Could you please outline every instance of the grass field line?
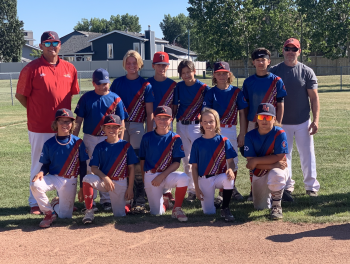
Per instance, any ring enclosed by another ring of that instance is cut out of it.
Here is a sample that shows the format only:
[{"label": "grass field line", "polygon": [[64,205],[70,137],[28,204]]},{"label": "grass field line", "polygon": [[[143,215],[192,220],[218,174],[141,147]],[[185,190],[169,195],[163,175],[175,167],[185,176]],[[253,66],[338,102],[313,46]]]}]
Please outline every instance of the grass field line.
[{"label": "grass field line", "polygon": [[19,122],[15,122],[4,125],[0,127],[0,129],[3,129],[10,126],[14,126],[18,125],[27,124],[27,121],[21,121]]}]

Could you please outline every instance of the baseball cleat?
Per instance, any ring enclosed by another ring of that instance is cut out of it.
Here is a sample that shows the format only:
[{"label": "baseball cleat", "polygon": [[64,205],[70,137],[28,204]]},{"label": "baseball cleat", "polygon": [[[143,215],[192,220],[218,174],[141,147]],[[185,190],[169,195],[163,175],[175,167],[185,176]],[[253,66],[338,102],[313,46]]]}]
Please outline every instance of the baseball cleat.
[{"label": "baseball cleat", "polygon": [[56,197],[52,199],[50,203],[53,210],[54,210],[54,208],[58,203],[59,205],[59,197]]},{"label": "baseball cleat", "polygon": [[[94,212],[94,213],[99,211],[96,205],[93,205],[92,208]],[[81,211],[84,215],[87,209],[85,208],[84,207]]]},{"label": "baseball cleat", "polygon": [[271,219],[272,220],[278,220],[283,219],[283,217],[282,208],[280,207],[275,206],[273,207],[272,207],[270,215]]},{"label": "baseball cleat", "polygon": [[231,213],[229,208],[224,208],[226,209],[221,209],[221,217],[224,218],[225,221],[230,222],[235,220],[233,215]]},{"label": "baseball cleat", "polygon": [[284,190],[282,198],[282,201],[289,202],[294,202],[293,195],[292,197],[292,192],[287,190]]},{"label": "baseball cleat", "polygon": [[112,209],[111,203],[106,202],[102,204],[103,211],[111,211]]},{"label": "baseball cleat", "polygon": [[92,209],[87,209],[85,213],[85,215],[83,219],[82,220],[83,224],[89,224],[93,222],[94,218],[94,210]]},{"label": "baseball cleat", "polygon": [[196,197],[196,194],[192,193],[188,193],[188,196],[186,200],[189,202],[191,202],[195,201]]},{"label": "baseball cleat", "polygon": [[219,209],[221,206],[223,201],[222,192],[219,192],[218,196],[215,198],[214,199],[214,206],[217,208],[215,209]]},{"label": "baseball cleat", "polygon": [[54,212],[53,212],[50,211],[45,214],[45,218],[40,222],[39,226],[42,228],[46,228],[50,227],[53,222],[57,219],[57,214]]},{"label": "baseball cleat", "polygon": [[237,201],[242,201],[244,198],[243,197],[236,188],[235,186],[233,189],[232,196],[232,198]]},{"label": "baseball cleat", "polygon": [[167,196],[170,200],[170,201],[174,203],[175,201],[175,200],[171,192],[168,192],[162,195],[164,196],[162,197]]},{"label": "baseball cleat", "polygon": [[179,222],[184,222],[188,221],[188,218],[187,217],[182,210],[182,208],[181,207],[177,207],[173,209],[172,214],[172,218],[177,218]]},{"label": "baseball cleat", "polygon": [[317,191],[315,191],[307,190],[306,193],[308,195],[311,197],[317,197],[318,195]]},{"label": "baseball cleat", "polygon": [[35,207],[31,207],[30,212],[30,214],[40,215],[41,213],[40,208],[37,206],[33,206]]},{"label": "baseball cleat", "polygon": [[172,209],[173,207],[173,205],[170,200],[168,196],[163,195],[163,204],[166,208],[166,210]]}]

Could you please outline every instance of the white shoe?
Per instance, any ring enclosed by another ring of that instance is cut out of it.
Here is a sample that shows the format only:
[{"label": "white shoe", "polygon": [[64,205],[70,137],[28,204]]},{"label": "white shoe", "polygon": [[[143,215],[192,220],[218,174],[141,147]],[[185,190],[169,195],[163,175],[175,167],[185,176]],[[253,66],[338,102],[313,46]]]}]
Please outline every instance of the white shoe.
[{"label": "white shoe", "polygon": [[92,209],[88,209],[85,211],[85,215],[83,219],[82,220],[83,224],[89,224],[93,222],[94,216],[94,210]]},{"label": "white shoe", "polygon": [[181,222],[186,222],[188,219],[182,210],[182,208],[181,207],[177,207],[173,209],[172,214],[172,218],[176,218]]}]

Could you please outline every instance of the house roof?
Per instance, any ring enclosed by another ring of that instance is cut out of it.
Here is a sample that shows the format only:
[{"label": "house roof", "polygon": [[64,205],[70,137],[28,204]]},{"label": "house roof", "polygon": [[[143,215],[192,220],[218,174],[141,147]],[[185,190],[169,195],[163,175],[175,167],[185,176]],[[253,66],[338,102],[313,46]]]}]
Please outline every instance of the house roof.
[{"label": "house roof", "polygon": [[41,50],[38,46],[34,46],[27,44],[24,45],[26,46],[33,49],[40,50]]},{"label": "house roof", "polygon": [[[163,47],[168,48],[176,51],[181,52],[185,54],[188,54],[188,50],[180,47],[168,44]],[[190,50],[190,55],[197,55],[197,53],[194,53],[196,52]]]},{"label": "house roof", "polygon": [[80,53],[92,53],[91,48],[90,40],[100,36],[104,34],[102,33],[88,32],[81,31],[77,31],[82,34],[80,35],[74,35],[72,36],[63,43],[61,45],[61,49],[59,53],[59,55],[67,54]]}]

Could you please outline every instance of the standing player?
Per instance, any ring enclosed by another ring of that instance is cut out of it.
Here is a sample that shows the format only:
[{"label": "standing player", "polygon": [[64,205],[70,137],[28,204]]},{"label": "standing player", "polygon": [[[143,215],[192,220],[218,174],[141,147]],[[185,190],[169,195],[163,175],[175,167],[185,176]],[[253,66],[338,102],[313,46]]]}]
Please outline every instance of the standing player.
[{"label": "standing player", "polygon": [[[174,91],[177,83],[171,79],[166,77],[166,72],[169,67],[169,55],[165,52],[155,52],[153,59],[152,67],[155,71],[155,75],[147,80],[152,86],[153,91],[155,100],[153,104],[153,111],[155,111],[158,106],[164,106],[173,107],[173,103]],[[167,189],[169,190],[164,190],[164,194],[172,201],[174,201],[171,191],[171,189]],[[173,124],[171,122],[171,129]],[[155,128],[155,123],[154,126]]]},{"label": "standing player", "polygon": [[[294,136],[300,157],[301,165],[304,178],[304,185],[306,190],[306,194],[310,196],[316,196],[320,188],[320,185],[317,179],[316,162],[314,146],[313,135],[317,133],[320,113],[320,106],[317,88],[318,90],[317,78],[313,70],[302,63],[298,62],[298,56],[301,54],[300,43],[296,38],[290,38],[284,44],[284,62],[281,63],[271,68],[271,72],[279,75],[285,84],[288,95],[285,101],[285,114],[282,121],[283,128],[287,134],[289,153],[286,155],[288,164],[289,176],[284,193],[290,196],[294,188],[294,180],[292,180],[292,153]],[[310,102],[313,117],[313,121],[310,120]],[[294,107],[297,103],[298,107]],[[285,201],[285,194],[283,199]]]},{"label": "standing player", "polygon": [[[108,139],[97,144],[93,152],[90,162],[91,169],[94,174],[86,175],[83,180],[83,190],[85,205],[87,209],[84,217],[82,221],[85,224],[91,223],[94,218],[94,210],[92,209],[93,201],[93,188],[103,192],[108,192],[110,196],[113,213],[115,217],[124,216],[126,215],[126,207],[125,209],[126,200],[133,199],[134,170],[134,164],[139,163],[131,144],[121,139],[121,134],[124,129],[120,117],[112,114],[105,117],[102,128]],[[129,176],[129,181],[126,180]]]},{"label": "standing player", "polygon": [[[252,190],[254,207],[259,210],[267,208],[271,208],[271,220],[277,220],[283,218],[281,203],[283,192],[288,176],[288,171],[285,156],[288,152],[288,147],[286,134],[282,128],[275,126],[276,120],[276,112],[273,105],[267,103],[258,105],[257,116],[257,122],[258,128],[254,129],[247,133],[245,139],[244,154],[247,159],[247,163],[246,167],[253,172]],[[272,199],[272,209],[271,206],[271,197]]]},{"label": "standing player", "polygon": [[[111,86],[110,90],[120,96],[126,108],[129,117],[125,123],[126,130],[124,133],[124,140],[128,141],[133,147],[138,157],[141,140],[145,132],[144,124],[145,120],[148,133],[153,130],[153,107],[154,97],[152,87],[149,82],[145,81],[145,79],[139,76],[138,71],[142,69],[143,65],[143,61],[139,53],[133,50],[129,50],[125,55],[123,59],[123,66],[127,73],[127,74],[114,80]],[[144,207],[145,203],[145,196],[144,185],[142,179],[140,164],[135,165],[135,185],[134,206]]]},{"label": "standing player", "polygon": [[[39,45],[43,52],[42,56],[26,65],[21,72],[19,77],[16,94],[15,96],[22,105],[27,109],[28,129],[29,140],[31,147],[31,161],[30,182],[40,169],[42,165],[39,161],[43,145],[46,141],[54,135],[51,126],[51,121],[57,110],[63,108],[71,109],[71,100],[72,96],[79,93],[79,88],[77,78],[77,72],[74,66],[70,63],[57,57],[61,47],[60,40],[56,32],[50,31],[42,33],[41,42]],[[29,199],[30,213],[35,214],[41,214],[37,202],[30,191]]]},{"label": "standing player", "polygon": [[201,202],[204,214],[216,214],[216,209],[214,205],[214,199],[215,189],[223,189],[223,200],[221,212],[221,216],[227,221],[234,221],[234,218],[230,211],[229,207],[234,185],[235,173],[234,175],[235,167],[234,159],[237,155],[233,147],[228,139],[220,135],[220,119],[218,114],[215,110],[208,108],[203,108],[200,120],[200,129],[203,136],[195,140],[192,146],[190,161],[193,167],[192,173],[197,197]]},{"label": "standing player", "polygon": [[[124,119],[128,117],[128,116],[124,109],[124,105],[120,97],[116,94],[109,91],[109,86],[110,82],[109,78],[109,74],[105,69],[99,68],[94,71],[92,78],[93,79],[92,83],[95,89],[84,94],[80,99],[76,107],[75,112],[77,114],[76,123],[76,128],[74,132],[74,136],[78,136],[82,122],[84,121],[83,129],[84,135],[83,139],[88,151],[89,157],[91,157],[94,149],[97,144],[103,141],[107,138],[104,132],[101,128],[105,118],[107,115],[114,114],[119,115],[122,121],[121,125],[124,127]],[[105,211],[111,210],[111,205],[109,196],[107,192],[100,192],[100,201]],[[88,174],[91,174],[91,169],[88,165]],[[82,189],[80,191],[82,195]]]},{"label": "standing player", "polygon": [[[80,182],[86,174],[86,162],[89,158],[86,151],[85,146],[82,140],[72,134],[75,127],[73,113],[67,109],[59,109],[56,113],[55,120],[52,124],[52,130],[57,132],[56,135],[45,142],[42,151],[39,161],[43,164],[39,172],[33,178],[31,185],[31,190],[39,206],[41,211],[45,214],[45,218],[41,221],[39,226],[44,228],[49,227],[56,220],[57,216],[61,218],[71,218],[72,216],[75,197],[76,193],[77,175],[80,174]],[[46,192],[52,190],[57,190],[59,197],[54,198],[50,205]]]},{"label": "standing player", "polygon": [[163,189],[176,187],[175,196],[175,204],[172,213],[172,217],[177,219],[182,222],[188,220],[181,208],[183,200],[185,196],[189,180],[188,176],[184,173],[175,171],[180,167],[181,158],[185,156],[180,136],[170,131],[170,126],[172,122],[172,111],[170,107],[166,106],[158,106],[154,113],[154,118],[156,125],[155,130],[147,133],[142,138],[140,150],[141,168],[143,171],[145,187],[150,208],[150,213],[156,215],[163,214],[166,210],[171,208],[171,204],[168,196],[163,195]]},{"label": "standing player", "polygon": [[[238,152],[238,147],[242,147],[244,144],[244,137],[246,133],[247,123],[247,119],[244,110],[248,105],[240,89],[231,85],[234,77],[230,70],[229,63],[221,61],[214,64],[214,72],[212,81],[214,86],[206,93],[203,104],[203,107],[211,108],[217,111],[220,117],[220,122],[221,134],[229,139],[230,142],[233,146],[237,154]],[[237,200],[242,200],[243,197],[234,186],[233,198]],[[238,138],[236,132],[236,128],[238,116],[238,112],[240,119],[240,132]],[[234,160],[236,165],[235,178],[237,177],[238,161],[238,155]]]},{"label": "standing player", "polygon": [[[252,62],[256,69],[256,74],[249,77],[244,81],[242,90],[243,94],[249,105],[248,115],[247,118],[249,122],[247,132],[255,128],[257,115],[256,115],[258,106],[262,103],[271,103],[276,109],[276,119],[280,124],[283,118],[284,108],[284,98],[287,94],[282,80],[281,78],[271,73],[269,73],[267,69],[271,62],[270,58],[271,54],[270,51],[264,48],[259,48],[254,50],[251,56]],[[252,200],[252,192],[247,200]],[[250,174],[250,180],[252,180],[252,174]]]},{"label": "standing player", "polygon": [[196,193],[192,175],[192,170],[191,165],[189,162],[192,144],[197,138],[201,136],[200,131],[199,118],[205,94],[209,89],[209,87],[195,78],[196,69],[193,62],[188,60],[182,60],[178,67],[178,72],[183,80],[177,84],[174,94],[173,109],[174,113],[178,112],[176,116],[177,120],[176,130],[183,142],[185,156],[183,159],[183,165],[186,173],[190,178],[188,189],[188,196],[187,200],[191,202],[196,199]]}]

